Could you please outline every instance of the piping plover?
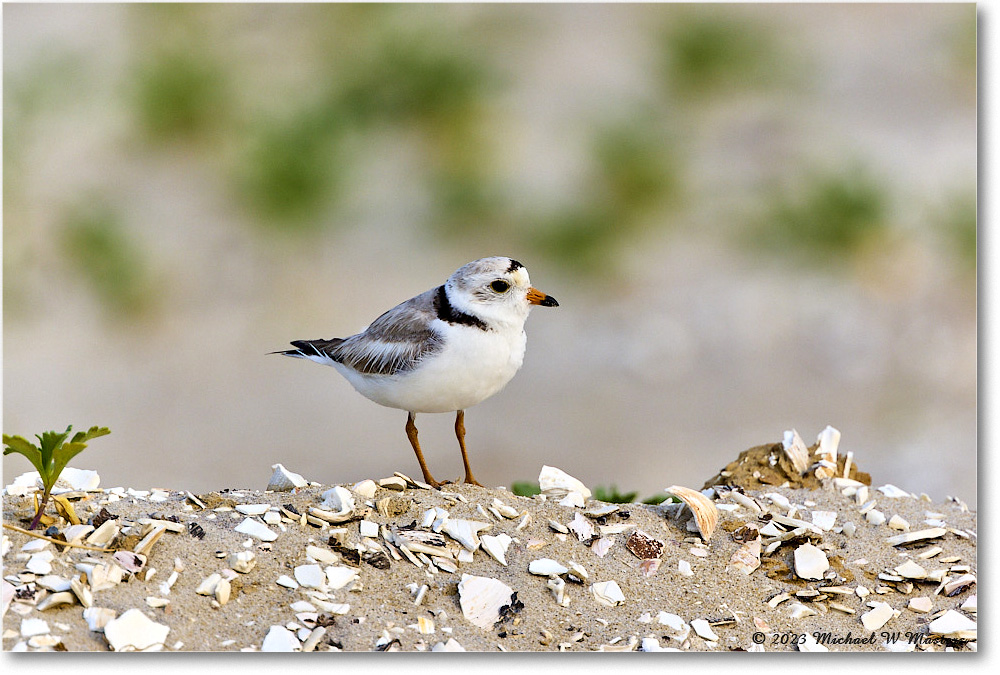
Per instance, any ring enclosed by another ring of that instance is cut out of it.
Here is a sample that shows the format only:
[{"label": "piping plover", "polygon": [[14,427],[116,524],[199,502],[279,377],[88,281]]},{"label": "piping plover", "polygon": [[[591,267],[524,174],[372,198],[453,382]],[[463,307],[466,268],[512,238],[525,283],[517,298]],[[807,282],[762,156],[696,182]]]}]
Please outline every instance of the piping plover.
[{"label": "piping plover", "polygon": [[455,430],[464,462],[465,482],[480,485],[472,475],[465,444],[464,410],[499,392],[522,366],[526,340],[524,325],[532,305],[558,307],[556,299],[532,287],[526,268],[519,262],[507,257],[487,257],[466,264],[453,273],[444,284],[405,301],[377,318],[364,332],[345,338],[293,341],[294,350],[274,352],[335,367],[363,396],[381,405],[407,411],[406,433],[423,473],[424,481],[437,488],[441,485],[429,472],[419,445],[415,420],[416,413],[456,412]]}]

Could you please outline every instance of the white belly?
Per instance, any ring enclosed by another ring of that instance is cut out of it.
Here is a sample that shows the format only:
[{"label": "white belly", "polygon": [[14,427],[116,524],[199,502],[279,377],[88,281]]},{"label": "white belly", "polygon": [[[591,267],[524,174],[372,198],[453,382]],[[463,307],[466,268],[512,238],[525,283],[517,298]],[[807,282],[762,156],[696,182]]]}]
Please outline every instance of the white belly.
[{"label": "white belly", "polygon": [[446,335],[446,346],[442,351],[424,360],[413,370],[394,376],[363,375],[338,363],[334,365],[351,383],[360,394],[381,405],[417,413],[437,413],[463,410],[477,404],[501,390],[522,365],[526,340],[523,328],[485,331],[475,327],[449,324]]}]

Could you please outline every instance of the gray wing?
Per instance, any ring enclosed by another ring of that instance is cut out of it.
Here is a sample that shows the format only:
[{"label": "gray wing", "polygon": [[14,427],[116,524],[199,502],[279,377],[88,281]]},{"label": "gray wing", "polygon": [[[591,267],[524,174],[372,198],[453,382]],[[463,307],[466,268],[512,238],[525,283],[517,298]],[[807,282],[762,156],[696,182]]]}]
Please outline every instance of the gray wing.
[{"label": "gray wing", "polygon": [[432,329],[431,322],[436,316],[432,290],[404,302],[381,315],[363,332],[347,338],[327,340],[302,340],[291,343],[299,349],[281,352],[286,355],[310,359],[320,363],[339,362],[359,372],[372,375],[391,375],[412,370],[421,359],[438,352],[443,346],[440,335]]}]

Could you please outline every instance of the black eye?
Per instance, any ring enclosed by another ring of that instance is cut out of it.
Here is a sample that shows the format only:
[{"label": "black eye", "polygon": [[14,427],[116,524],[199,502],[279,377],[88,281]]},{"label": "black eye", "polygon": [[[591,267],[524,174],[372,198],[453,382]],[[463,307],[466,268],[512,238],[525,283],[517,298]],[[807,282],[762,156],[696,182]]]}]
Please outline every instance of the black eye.
[{"label": "black eye", "polygon": [[494,281],[490,285],[491,289],[498,293],[503,293],[510,289],[510,284],[503,280],[499,279]]}]

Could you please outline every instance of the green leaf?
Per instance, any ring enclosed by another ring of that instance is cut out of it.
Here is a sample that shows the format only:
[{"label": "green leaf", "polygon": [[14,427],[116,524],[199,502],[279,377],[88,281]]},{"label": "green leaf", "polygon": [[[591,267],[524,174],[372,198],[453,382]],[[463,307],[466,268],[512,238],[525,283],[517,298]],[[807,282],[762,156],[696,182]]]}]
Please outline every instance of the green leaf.
[{"label": "green leaf", "polygon": [[106,427],[100,427],[94,426],[85,432],[79,432],[73,436],[71,442],[73,443],[86,442],[99,437],[110,434],[110,429]]},{"label": "green leaf", "polygon": [[514,495],[525,497],[530,497],[541,492],[540,488],[537,482],[521,481],[512,483],[511,491]]},{"label": "green leaf", "polygon": [[72,425],[69,425],[64,433],[58,433],[54,431],[48,431],[36,436],[40,442],[41,466],[39,470],[43,483],[47,487],[53,486],[58,477],[58,472],[54,471],[54,457],[57,450],[65,441],[72,429]]},{"label": "green leaf", "polygon": [[3,442],[6,447],[3,454],[19,453],[26,457],[36,469],[41,473],[42,467],[42,458],[41,453],[37,447],[22,437],[18,436],[11,436],[3,434]]},{"label": "green leaf", "polygon": [[69,461],[87,447],[87,443],[77,442],[70,442],[59,447],[56,451],[53,460],[52,471],[52,475],[57,479],[64,468],[68,465]]}]

